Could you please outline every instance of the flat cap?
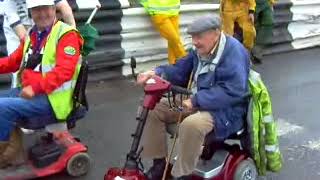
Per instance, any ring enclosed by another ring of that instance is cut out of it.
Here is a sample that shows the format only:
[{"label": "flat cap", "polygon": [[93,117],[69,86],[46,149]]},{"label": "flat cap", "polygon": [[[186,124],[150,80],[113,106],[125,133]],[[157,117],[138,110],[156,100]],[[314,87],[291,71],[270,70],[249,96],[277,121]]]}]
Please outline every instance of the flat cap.
[{"label": "flat cap", "polygon": [[209,15],[201,16],[196,19],[192,21],[192,23],[188,26],[187,31],[188,34],[196,34],[201,33],[207,31],[211,29],[215,30],[217,29],[221,29],[221,20],[219,16],[212,14]]}]

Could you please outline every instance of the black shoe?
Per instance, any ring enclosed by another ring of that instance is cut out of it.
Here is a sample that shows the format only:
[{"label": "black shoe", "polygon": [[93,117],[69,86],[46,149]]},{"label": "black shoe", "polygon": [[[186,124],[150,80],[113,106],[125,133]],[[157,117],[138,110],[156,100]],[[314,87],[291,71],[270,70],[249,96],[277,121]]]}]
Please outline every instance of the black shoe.
[{"label": "black shoe", "polygon": [[262,60],[261,59],[263,58],[259,58],[255,56],[251,56],[251,60],[253,64],[262,64]]},{"label": "black shoe", "polygon": [[250,58],[253,64],[262,64],[262,57],[263,59],[262,49],[260,47],[256,46],[257,47],[254,47],[250,53]]},{"label": "black shoe", "polygon": [[207,146],[204,146],[202,153],[200,157],[202,160],[206,160],[206,161],[211,159],[213,156],[216,150],[216,149],[213,148],[209,145],[205,145]]},{"label": "black shoe", "polygon": [[166,162],[165,158],[161,159],[155,159],[153,163],[153,166],[149,169],[145,175],[148,180],[161,180],[162,178],[163,173],[165,169],[166,163]]}]

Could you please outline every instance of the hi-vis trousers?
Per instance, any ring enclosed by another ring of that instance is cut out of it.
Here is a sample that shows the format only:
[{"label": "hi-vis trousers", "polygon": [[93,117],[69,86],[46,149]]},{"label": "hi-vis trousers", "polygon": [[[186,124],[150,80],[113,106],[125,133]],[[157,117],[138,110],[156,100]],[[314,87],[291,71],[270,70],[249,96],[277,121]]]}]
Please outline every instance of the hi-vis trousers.
[{"label": "hi-vis trousers", "polygon": [[234,26],[235,22],[237,22],[242,30],[243,32],[243,43],[246,48],[250,51],[253,47],[255,42],[256,34],[255,28],[254,24],[250,21],[249,17],[249,13],[247,5],[244,3],[240,3],[238,6],[226,8],[221,10],[222,20],[222,28],[225,33],[231,36],[233,36],[234,32]]},{"label": "hi-vis trousers", "polygon": [[183,57],[187,54],[184,48],[180,37],[179,22],[179,15],[173,16],[162,14],[154,14],[156,15],[151,15],[151,19],[154,26],[157,31],[159,31],[161,36],[167,40],[168,44],[168,58],[169,64],[175,64],[178,59]]}]

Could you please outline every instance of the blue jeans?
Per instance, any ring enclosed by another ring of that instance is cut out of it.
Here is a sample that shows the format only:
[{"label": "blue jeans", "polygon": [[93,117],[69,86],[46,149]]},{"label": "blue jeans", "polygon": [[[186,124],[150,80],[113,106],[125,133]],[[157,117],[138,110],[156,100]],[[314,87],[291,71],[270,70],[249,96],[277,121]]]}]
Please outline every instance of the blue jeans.
[{"label": "blue jeans", "polygon": [[31,123],[36,123],[41,121],[41,118],[36,118],[44,116],[49,117],[47,116],[54,118],[54,113],[49,101],[47,95],[37,95],[31,99],[27,99],[20,97],[21,88],[14,88],[6,91],[0,92],[0,141],[8,141],[12,130],[16,127],[17,123],[23,119],[27,119],[31,120],[36,121]]}]

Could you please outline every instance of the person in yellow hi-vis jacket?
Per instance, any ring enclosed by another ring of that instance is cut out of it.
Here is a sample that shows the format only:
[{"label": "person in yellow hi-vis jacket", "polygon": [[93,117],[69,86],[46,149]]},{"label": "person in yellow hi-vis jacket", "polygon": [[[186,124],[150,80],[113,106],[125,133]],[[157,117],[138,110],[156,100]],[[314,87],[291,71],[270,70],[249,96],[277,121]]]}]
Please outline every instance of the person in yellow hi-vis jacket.
[{"label": "person in yellow hi-vis jacket", "polygon": [[159,31],[161,36],[168,40],[168,58],[169,64],[175,64],[177,59],[179,59],[185,56],[186,52],[183,45],[180,37],[179,22],[180,0],[140,0],[140,2],[144,7],[150,16],[153,24],[155,28]]},{"label": "person in yellow hi-vis jacket", "polygon": [[234,32],[234,26],[235,22],[237,22],[242,30],[243,32],[243,44],[250,52],[252,48],[253,48],[256,34],[254,24],[254,15],[256,3],[255,0],[221,0],[220,3],[220,11],[222,19],[222,28],[225,33],[229,35],[233,36]]}]

